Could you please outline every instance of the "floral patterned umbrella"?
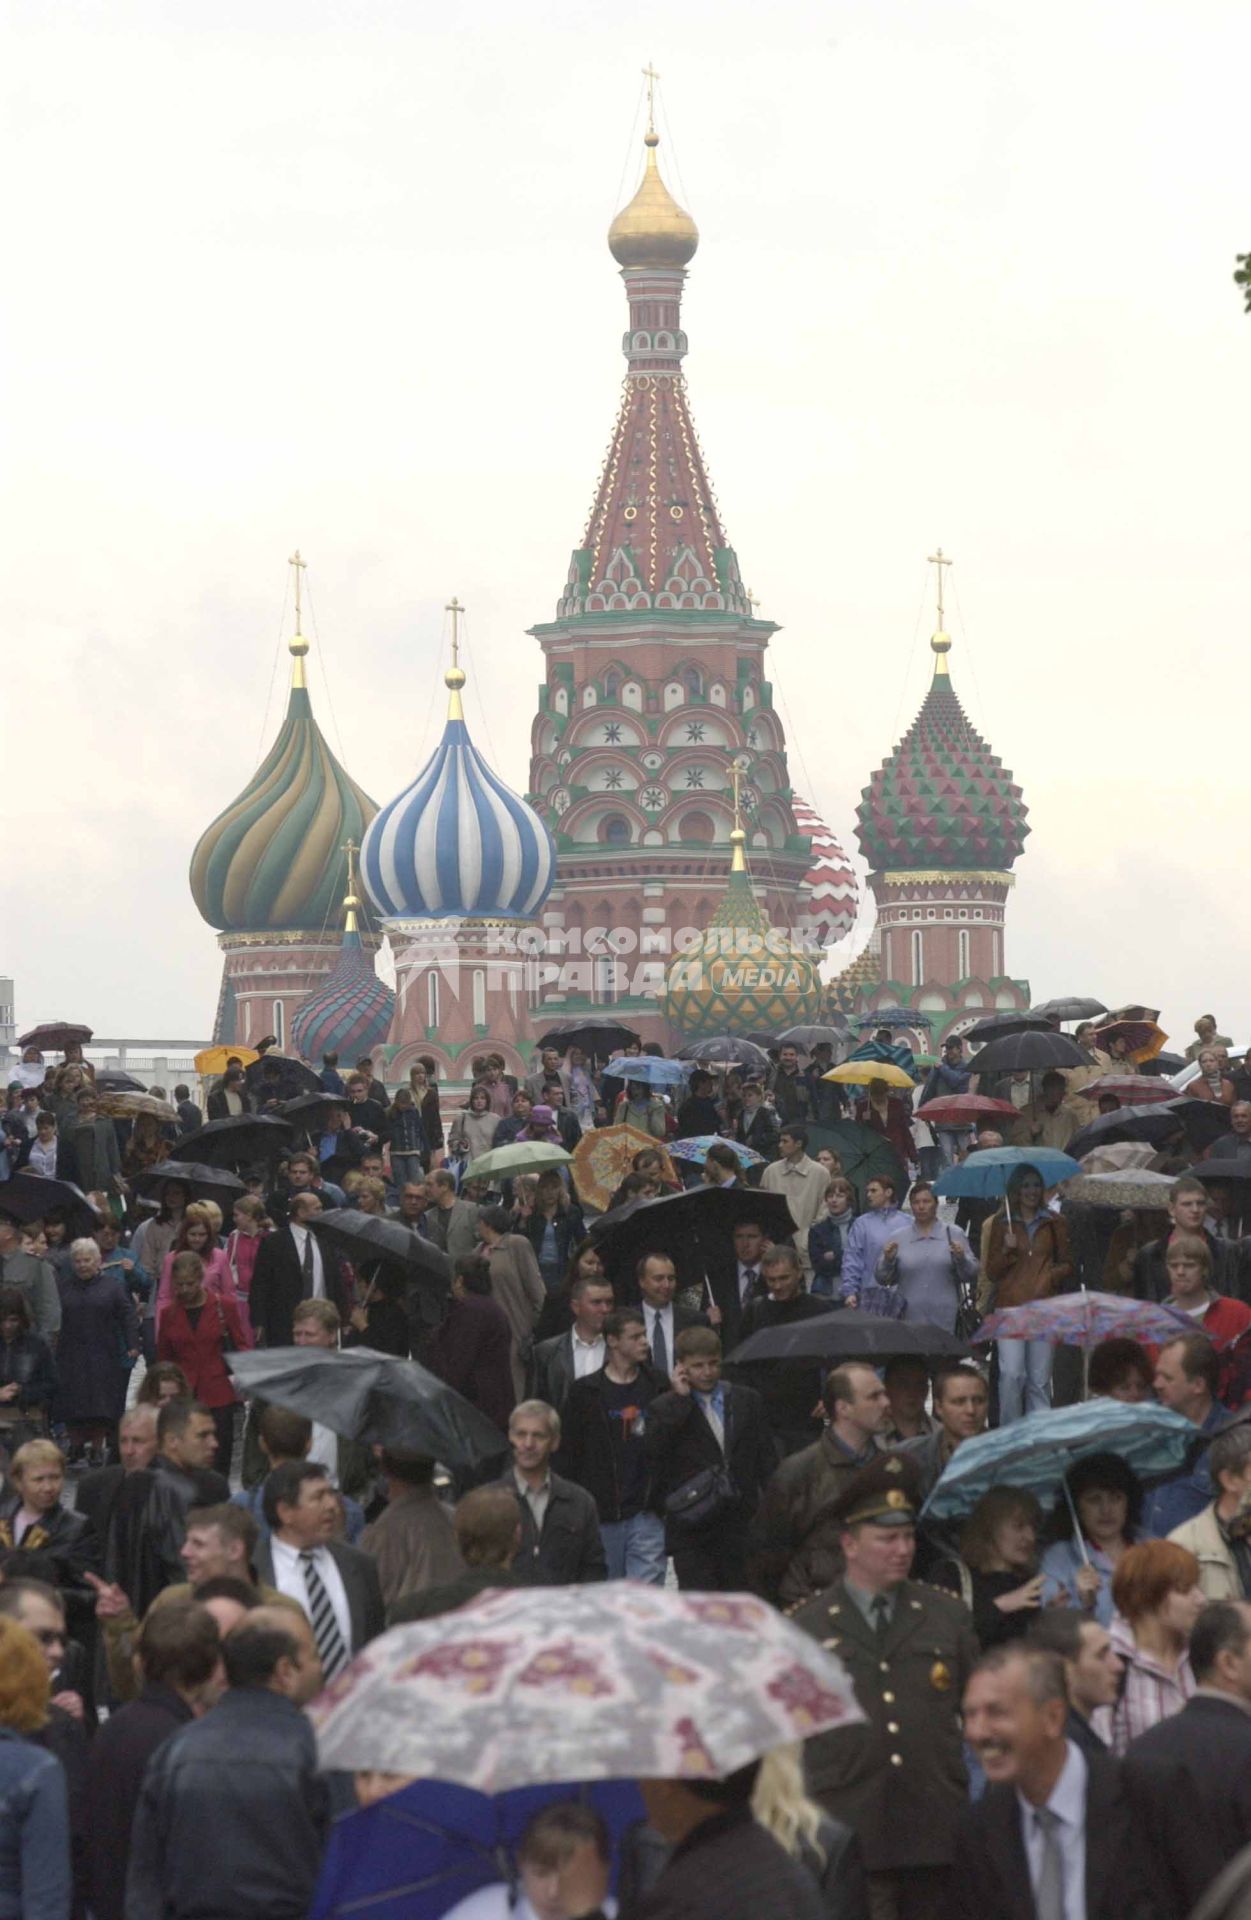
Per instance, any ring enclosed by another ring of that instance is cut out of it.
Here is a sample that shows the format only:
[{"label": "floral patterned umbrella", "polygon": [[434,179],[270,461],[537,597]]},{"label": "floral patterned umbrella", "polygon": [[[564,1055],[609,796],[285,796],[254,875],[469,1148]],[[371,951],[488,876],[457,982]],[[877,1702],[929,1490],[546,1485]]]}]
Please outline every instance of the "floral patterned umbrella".
[{"label": "floral patterned umbrella", "polygon": [[672,1141],[669,1151],[674,1158],[702,1165],[706,1163],[709,1149],[715,1145],[728,1146],[734,1154],[742,1168],[746,1169],[764,1163],[764,1156],[737,1141],[718,1135],[705,1136],[689,1136]]},{"label": "floral patterned umbrella", "polygon": [[633,1157],[642,1149],[657,1149],[660,1153],[665,1176],[675,1187],[680,1183],[665,1148],[650,1135],[629,1125],[618,1125],[586,1131],[573,1151],[573,1174],[579,1197],[584,1205],[602,1212],[607,1210],[618,1187],[632,1168]]},{"label": "floral patterned umbrella", "polygon": [[615,1581],[603,1584],[496,1591],[450,1615],[393,1629],[367,1647],[310,1708],[324,1769],[368,1769],[445,1780],[494,1794],[520,1785],[562,1781],[723,1776],[780,1745],[863,1720],[848,1674],[838,1659],[763,1601],[745,1594],[701,1594]]},{"label": "floral patterned umbrella", "polygon": [[1110,1338],[1129,1338],[1150,1344],[1159,1344],[1194,1330],[1194,1321],[1182,1311],[1165,1305],[1093,1291],[1079,1291],[1006,1308],[990,1314],[973,1336],[975,1344],[990,1339],[1040,1340],[1086,1348]]}]

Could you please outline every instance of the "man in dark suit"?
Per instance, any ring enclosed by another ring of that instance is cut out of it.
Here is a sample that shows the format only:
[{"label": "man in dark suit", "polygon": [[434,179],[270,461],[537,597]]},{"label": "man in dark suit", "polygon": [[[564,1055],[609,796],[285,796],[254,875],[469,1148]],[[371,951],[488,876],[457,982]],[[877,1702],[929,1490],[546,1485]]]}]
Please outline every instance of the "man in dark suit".
[{"label": "man in dark suit", "polygon": [[[821,1428],[812,1415],[822,1397],[823,1371],[820,1360],[806,1364],[749,1363],[734,1375],[760,1392],[769,1425],[783,1457],[794,1455],[819,1440]],[[750,1298],[743,1313],[737,1337],[744,1342],[757,1332],[823,1316],[832,1311],[832,1301],[805,1291],[802,1262],[795,1246],[784,1244],[768,1248],[762,1257],[759,1272],[767,1293],[763,1299]]]},{"label": "man in dark suit", "polygon": [[841,1532],[842,1577],[794,1610],[794,1622],[840,1657],[852,1679],[865,1722],[808,1740],[804,1757],[810,1792],[829,1814],[857,1832],[869,1875],[873,1914],[899,1920],[937,1920],[954,1850],[954,1829],[968,1791],[959,1714],[961,1691],[976,1662],[977,1649],[968,1612],[958,1600],[910,1579],[920,1489],[917,1468],[904,1454],[883,1452],[846,1482],[829,1505]]},{"label": "man in dark suit", "polygon": [[765,1089],[757,1082],[746,1082],[743,1088],[742,1107],[734,1128],[735,1136],[739,1143],[760,1154],[766,1163],[778,1157],[779,1119],[776,1110],[765,1101]]},{"label": "man in dark suit", "polygon": [[754,1303],[769,1298],[762,1272],[763,1259],[771,1244],[767,1234],[757,1221],[737,1220],[729,1234],[715,1236],[710,1262],[709,1279],[720,1319],[713,1320],[727,1353],[744,1338],[743,1325],[748,1308]]},{"label": "man in dark suit", "polygon": [[333,1537],[338,1523],[338,1500],[325,1468],[309,1461],[283,1463],[271,1473],[264,1487],[263,1509],[271,1534],[257,1546],[256,1569],[258,1580],[299,1603],[311,1621],[325,1679],[331,1681],[357,1652],[384,1630],[385,1610],[377,1567],[369,1555]]},{"label": "man in dark suit", "polygon": [[1214,1601],[1202,1612],[1190,1636],[1190,1661],[1199,1690],[1184,1708],[1133,1740],[1123,1761],[1124,1788],[1156,1855],[1161,1887],[1167,1888],[1169,1912],[1188,1913],[1227,1863],[1251,1841],[1251,1605],[1240,1601]]},{"label": "man in dark suit", "polygon": [[552,1472],[550,1463],[561,1439],[560,1415],[540,1400],[527,1400],[515,1407],[508,1428],[513,1457],[512,1469],[497,1483],[513,1492],[520,1506],[522,1539],[512,1568],[518,1585],[551,1586],[601,1581],[607,1578],[607,1565],[595,1501],[586,1490]]},{"label": "man in dark suit", "polygon": [[660,1395],[649,1408],[645,1437],[646,1454],[653,1476],[655,1498],[666,1518],[666,1551],[672,1555],[680,1587],[713,1591],[734,1591],[745,1588],[750,1526],[764,1488],[779,1462],[759,1394],[749,1388],[721,1381],[721,1341],[711,1329],[695,1327],[678,1334],[670,1392]]},{"label": "man in dark suit", "polygon": [[599,1371],[605,1363],[604,1322],[613,1309],[613,1290],[611,1284],[602,1278],[579,1277],[569,1292],[574,1322],[570,1331],[542,1342],[533,1350],[534,1395],[563,1415],[570,1392],[576,1380]]},{"label": "man in dark suit", "polygon": [[1167,1901],[1153,1874],[1146,1837],[1135,1816],[1118,1764],[1110,1757],[1084,1753],[1065,1736],[1069,1705],[1062,1660],[1048,1651],[1012,1644],[994,1650],[979,1663],[964,1693],[964,1731],[990,1783],[982,1799],[964,1809],[958,1824],[945,1920],[1145,1920],[1180,1920],[1182,1910]]},{"label": "man in dark suit", "polygon": [[1050,1606],[1038,1608],[1025,1633],[1026,1644],[1055,1653],[1063,1660],[1069,1705],[1065,1736],[1084,1753],[1107,1754],[1108,1743],[1095,1728],[1095,1714],[1115,1705],[1119,1697],[1126,1662],[1107,1630],[1092,1616],[1071,1608]]},{"label": "man in dark suit", "polygon": [[290,1197],[287,1224],[262,1238],[254,1269],[249,1308],[258,1343],[275,1347],[292,1345],[292,1315],[301,1301],[323,1297],[334,1301],[342,1312],[337,1260],[310,1230],[308,1222],[321,1212],[321,1201],[314,1192],[296,1192]]},{"label": "man in dark suit", "polygon": [[124,1414],[119,1424],[119,1442],[120,1464],[98,1468],[84,1475],[78,1485],[75,1497],[75,1509],[90,1519],[107,1565],[109,1534],[116,1502],[126,1475],[142,1471],[150,1465],[157,1451],[157,1408],[149,1404],[137,1404]]},{"label": "man in dark suit", "polygon": [[636,1276],[652,1368],[667,1381],[674,1363],[675,1346],[678,1335],[694,1326],[708,1327],[709,1320],[706,1314],[675,1305],[677,1274],[675,1263],[667,1254],[651,1253],[638,1260]]}]

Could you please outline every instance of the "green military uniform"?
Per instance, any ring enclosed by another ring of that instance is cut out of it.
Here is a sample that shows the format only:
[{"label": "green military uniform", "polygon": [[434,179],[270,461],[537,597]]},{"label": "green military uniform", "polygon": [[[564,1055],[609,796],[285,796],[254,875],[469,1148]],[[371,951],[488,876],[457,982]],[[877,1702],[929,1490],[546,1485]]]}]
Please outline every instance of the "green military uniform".
[{"label": "green military uniform", "polygon": [[[959,1600],[908,1579],[889,1590],[890,1617],[880,1635],[843,1579],[790,1612],[796,1623],[844,1661],[866,1722],[809,1739],[805,1753],[809,1790],[828,1812],[856,1830],[869,1874],[890,1876],[949,1864],[953,1856],[955,1823],[969,1796],[960,1717],[963,1690],[979,1654],[968,1611]],[[898,1454],[887,1454],[863,1471],[840,1502],[843,1526],[913,1524],[918,1483],[915,1464]]]}]

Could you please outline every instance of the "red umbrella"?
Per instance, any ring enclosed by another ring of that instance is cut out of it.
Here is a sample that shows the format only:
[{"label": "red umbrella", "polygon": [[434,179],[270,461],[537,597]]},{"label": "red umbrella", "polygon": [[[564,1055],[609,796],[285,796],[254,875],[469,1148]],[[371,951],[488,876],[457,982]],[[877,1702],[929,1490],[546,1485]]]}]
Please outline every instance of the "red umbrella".
[{"label": "red umbrella", "polygon": [[1107,1073],[1081,1087],[1080,1094],[1084,1100],[1096,1101],[1106,1093],[1132,1105],[1140,1105],[1164,1102],[1177,1097],[1176,1089],[1168,1080],[1156,1080],[1148,1076]]},{"label": "red umbrella", "polygon": [[92,1030],[89,1026],[63,1021],[41,1023],[19,1038],[16,1043],[21,1048],[34,1047],[40,1050],[66,1050],[71,1044],[88,1045],[92,1038]]},{"label": "red umbrella", "polygon": [[982,1116],[1006,1116],[1014,1118],[1018,1117],[1018,1109],[1010,1102],[981,1095],[963,1094],[937,1097],[915,1110],[915,1116],[937,1127],[956,1128],[975,1125]]}]

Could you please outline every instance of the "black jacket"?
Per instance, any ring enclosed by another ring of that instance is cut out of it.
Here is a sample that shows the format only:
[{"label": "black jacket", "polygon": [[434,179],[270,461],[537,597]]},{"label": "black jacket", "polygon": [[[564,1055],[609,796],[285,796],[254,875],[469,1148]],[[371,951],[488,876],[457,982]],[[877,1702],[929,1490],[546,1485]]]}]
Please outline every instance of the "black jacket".
[{"label": "black jacket", "polygon": [[[601,1523],[613,1524],[625,1517],[605,1393],[608,1377],[603,1368],[572,1384],[562,1415],[562,1438],[557,1460],[562,1473],[593,1496]],[[634,1397],[645,1418],[651,1403],[668,1387],[648,1365],[642,1365],[633,1387]],[[650,1480],[644,1496],[643,1511],[655,1505]]]},{"label": "black jacket", "polygon": [[137,1699],[112,1714],[93,1742],[89,1759],[87,1792],[88,1834],[91,1904],[94,1920],[124,1920],[126,1878],[135,1810],[148,1761],[167,1738],[194,1717],[190,1708],[178,1694],[161,1686],[145,1687]]},{"label": "black jacket", "polygon": [[594,1499],[582,1488],[553,1472],[550,1477],[550,1492],[540,1535],[536,1533],[530,1502],[518,1496],[516,1479],[511,1471],[498,1481],[517,1497],[521,1513],[522,1541],[512,1569],[516,1584],[526,1586],[553,1586],[595,1582],[607,1579],[607,1566]]},{"label": "black jacket", "polygon": [[813,1877],[753,1818],[749,1806],[717,1813],[694,1829],[675,1849],[653,1888],[621,1915],[621,1920],[762,1920],[763,1915],[788,1920],[829,1920]]},{"label": "black jacket", "polygon": [[[734,1368],[734,1377],[760,1393],[768,1423],[784,1455],[799,1450],[820,1438],[821,1427],[812,1415],[821,1398],[824,1368],[819,1360],[808,1364],[751,1363]],[[800,1292],[794,1299],[780,1303],[769,1297],[749,1300],[743,1311],[737,1334],[738,1341],[745,1341],[758,1331],[819,1317],[833,1310],[833,1300]]]},{"label": "black jacket", "polygon": [[70,1836],[73,1895],[72,1920],[82,1920],[86,1913],[89,1894],[89,1824],[87,1794],[89,1751],[85,1728],[76,1717],[53,1704],[48,1707],[48,1719],[44,1726],[25,1737],[58,1759],[65,1775]]},{"label": "black jacket", "polygon": [[[207,1116],[209,1121],[231,1117],[224,1086],[218,1086],[208,1096],[206,1106]],[[256,1102],[247,1089],[237,1089],[242,1103],[242,1113],[246,1114],[255,1110]]]},{"label": "black jacket", "polygon": [[535,1345],[531,1357],[533,1396],[553,1407],[562,1416],[576,1377],[572,1343],[573,1335],[571,1329]]},{"label": "black jacket", "polygon": [[[1169,1904],[1154,1880],[1145,1837],[1133,1813],[1118,1764],[1111,1756],[1088,1756],[1089,1771],[1086,1813],[1086,1920],[1182,1920],[1183,1911]],[[954,1864],[949,1883],[945,1920],[1037,1920],[1015,1786],[1003,1784],[990,1785],[982,1799],[964,1808],[957,1826]]]},{"label": "black jacket", "polygon": [[[326,1542],[327,1551],[336,1564],[344,1585],[349,1611],[351,1630],[350,1653],[354,1656],[370,1641],[378,1637],[385,1630],[385,1609],[377,1566],[373,1558],[362,1550],[336,1540]],[[260,1584],[275,1586],[271,1538],[267,1537],[258,1543],[255,1559],[255,1568]]]},{"label": "black jacket", "polygon": [[140,1620],[156,1594],[169,1585],[183,1582],[187,1576],[179,1553],[185,1537],[185,1516],[191,1508],[226,1502],[230,1497],[229,1481],[211,1470],[187,1472],[158,1453],[148,1469],[125,1476],[115,1501],[105,1569],[106,1578],[121,1585]]},{"label": "black jacket", "polygon": [[327,1789],[318,1775],[316,1745],[311,1723],[293,1701],[265,1689],[230,1689],[211,1713],[176,1732],[156,1751],[145,1775],[133,1827],[125,1906],[126,1920],[306,1920],[318,1876],[327,1820]]},{"label": "black jacket", "polygon": [[47,1412],[57,1386],[57,1373],[51,1349],[43,1336],[33,1332],[23,1332],[9,1346],[0,1343],[0,1387],[15,1383],[20,1387],[16,1400],[5,1403],[23,1412],[38,1411]]},{"label": "black jacket", "polygon": [[[54,1563],[58,1585],[65,1599],[72,1632],[94,1620],[94,1594],[84,1578],[85,1573],[99,1574],[101,1570],[100,1546],[90,1521],[83,1515],[58,1503],[22,1537],[21,1550],[34,1552]],[[11,1540],[14,1523],[21,1504],[20,1495],[15,1494],[0,1504],[0,1524],[6,1544]]]},{"label": "black jacket", "polygon": [[[256,1258],[249,1301],[250,1316],[258,1337],[263,1333],[267,1346],[278,1347],[292,1344],[292,1322],[294,1311],[303,1299],[304,1279],[295,1241],[288,1225],[263,1236]],[[334,1301],[345,1319],[347,1303],[341,1296],[339,1263],[326,1241],[320,1241],[320,1249],[326,1297]]]},{"label": "black jacket", "polygon": [[778,1116],[774,1109],[763,1102],[749,1114],[745,1107],[735,1123],[734,1134],[739,1143],[762,1155],[766,1162],[775,1159],[778,1153],[779,1131]]},{"label": "black jacket", "polygon": [[1251,1841],[1251,1714],[1238,1702],[1205,1695],[1192,1698],[1181,1711],[1143,1733],[1130,1746],[1121,1764],[1125,1790],[1156,1858],[1160,1884],[1169,1891],[1170,1911],[1187,1914],[1225,1865]]},{"label": "black jacket", "polygon": [[[723,1381],[725,1442],[724,1455],[693,1393],[683,1395],[673,1391],[660,1395],[650,1406],[644,1442],[654,1478],[655,1497],[661,1508],[669,1495],[706,1468],[727,1467],[737,1493],[737,1509],[722,1513],[714,1523],[720,1534],[735,1526],[746,1527],[779,1460],[777,1449],[767,1424],[759,1395],[751,1389]],[[686,1543],[667,1525],[667,1549]]]}]

